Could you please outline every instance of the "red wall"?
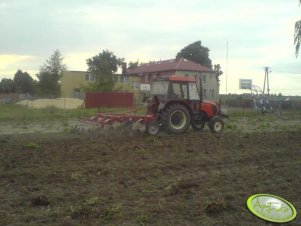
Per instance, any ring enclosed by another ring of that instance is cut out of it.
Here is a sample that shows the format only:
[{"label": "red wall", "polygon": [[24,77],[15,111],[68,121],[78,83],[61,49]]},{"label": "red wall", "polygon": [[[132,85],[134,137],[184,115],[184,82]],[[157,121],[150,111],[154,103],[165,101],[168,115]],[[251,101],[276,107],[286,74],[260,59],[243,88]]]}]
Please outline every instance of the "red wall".
[{"label": "red wall", "polygon": [[108,107],[124,107],[128,108],[134,106],[134,102],[133,93],[109,93],[91,92],[87,92],[85,96],[85,107],[88,108]]}]

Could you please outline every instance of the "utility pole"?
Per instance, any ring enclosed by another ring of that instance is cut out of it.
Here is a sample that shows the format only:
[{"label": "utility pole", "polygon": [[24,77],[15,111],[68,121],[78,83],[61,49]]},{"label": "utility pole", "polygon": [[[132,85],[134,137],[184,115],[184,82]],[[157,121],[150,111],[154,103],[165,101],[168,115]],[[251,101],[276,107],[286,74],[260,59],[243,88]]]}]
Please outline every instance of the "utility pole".
[{"label": "utility pole", "polygon": [[269,74],[271,71],[269,67],[264,67],[265,71],[264,85],[263,88],[263,95],[265,92],[265,88],[267,85],[267,94],[269,95],[270,90],[269,83]]},{"label": "utility pole", "polygon": [[227,90],[228,86],[228,42],[227,40],[226,51],[226,94],[228,94]]}]

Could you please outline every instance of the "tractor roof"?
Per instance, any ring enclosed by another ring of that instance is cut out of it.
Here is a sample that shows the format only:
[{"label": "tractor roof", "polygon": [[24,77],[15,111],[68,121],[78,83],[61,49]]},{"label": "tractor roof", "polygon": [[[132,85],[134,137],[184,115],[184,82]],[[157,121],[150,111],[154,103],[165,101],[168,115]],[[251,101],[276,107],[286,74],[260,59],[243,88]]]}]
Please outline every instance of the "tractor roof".
[{"label": "tractor roof", "polygon": [[154,80],[161,81],[159,80],[163,81],[162,80],[168,81],[172,81],[187,82],[196,82],[196,79],[192,77],[180,76],[171,76],[167,77],[160,77]]},{"label": "tractor roof", "polygon": [[177,59],[163,60],[162,60],[154,62],[144,63],[133,69],[128,69],[127,72],[128,75],[139,75],[152,73],[153,74],[157,74],[163,72],[169,72],[182,71],[203,72],[207,72],[211,73],[214,71],[210,68],[206,67],[202,65],[189,60],[182,58]]}]

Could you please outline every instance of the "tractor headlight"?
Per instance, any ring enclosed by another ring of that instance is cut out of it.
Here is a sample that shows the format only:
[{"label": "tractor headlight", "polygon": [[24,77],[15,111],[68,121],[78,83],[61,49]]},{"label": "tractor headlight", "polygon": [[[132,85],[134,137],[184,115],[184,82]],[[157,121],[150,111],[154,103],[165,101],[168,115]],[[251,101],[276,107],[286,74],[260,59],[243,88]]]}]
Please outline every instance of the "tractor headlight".
[{"label": "tractor headlight", "polygon": [[226,109],[221,108],[220,111],[220,115],[223,117],[227,118],[228,116],[228,110]]}]

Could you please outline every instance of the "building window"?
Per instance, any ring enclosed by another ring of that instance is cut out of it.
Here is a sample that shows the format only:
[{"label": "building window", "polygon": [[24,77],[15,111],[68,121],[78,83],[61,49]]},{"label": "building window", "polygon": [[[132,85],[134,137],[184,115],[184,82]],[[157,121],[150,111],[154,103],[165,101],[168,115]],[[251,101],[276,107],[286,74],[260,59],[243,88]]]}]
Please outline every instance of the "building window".
[{"label": "building window", "polygon": [[121,76],[120,78],[120,82],[124,84],[127,84],[128,82],[128,77],[126,76]]},{"label": "building window", "polygon": [[207,95],[207,90],[205,89],[203,89],[203,97],[205,97],[206,99]]},{"label": "building window", "polygon": [[137,91],[138,89],[139,91],[139,86],[140,86],[139,82],[134,81],[132,85],[133,89]]},{"label": "building window", "polygon": [[150,77],[147,73],[145,76],[144,74],[144,82],[146,83],[150,82]]},{"label": "building window", "polygon": [[211,93],[210,94],[212,99],[214,99],[215,91],[214,89],[211,89]]},{"label": "building window", "polygon": [[158,75],[154,74],[152,75],[151,76],[151,81],[155,80],[157,77],[157,76]]},{"label": "building window", "polygon": [[81,98],[81,94],[80,89],[76,88],[74,90],[73,97],[76,98],[80,99]]},{"label": "building window", "polygon": [[94,82],[96,81],[96,77],[92,74],[91,73],[87,73],[86,75],[85,73],[85,81]]},{"label": "building window", "polygon": [[202,75],[202,79],[203,83],[206,83],[207,77],[207,75]]}]

